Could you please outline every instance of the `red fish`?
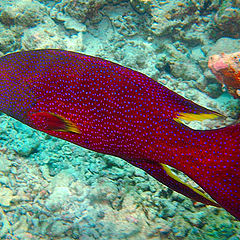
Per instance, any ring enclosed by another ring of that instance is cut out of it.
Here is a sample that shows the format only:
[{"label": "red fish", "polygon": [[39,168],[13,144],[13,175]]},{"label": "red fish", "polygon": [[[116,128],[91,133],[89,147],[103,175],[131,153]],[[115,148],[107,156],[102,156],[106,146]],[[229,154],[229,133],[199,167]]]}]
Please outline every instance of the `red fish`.
[{"label": "red fish", "polygon": [[[240,138],[239,134],[240,124],[232,125],[224,128],[213,130],[194,130],[182,124],[182,120],[194,120],[213,119],[219,117],[218,113],[211,111],[185,99],[143,74],[103,59],[72,52],[60,50],[38,50],[32,51],[13,53],[0,58],[0,110],[5,113],[36,129],[57,137],[98,152],[117,156],[144,170],[158,180],[173,189],[197,201],[216,206],[221,206],[240,220]],[[185,173],[203,188],[212,198],[208,197],[203,191],[195,189],[182,181],[172,173],[169,165]]]}]

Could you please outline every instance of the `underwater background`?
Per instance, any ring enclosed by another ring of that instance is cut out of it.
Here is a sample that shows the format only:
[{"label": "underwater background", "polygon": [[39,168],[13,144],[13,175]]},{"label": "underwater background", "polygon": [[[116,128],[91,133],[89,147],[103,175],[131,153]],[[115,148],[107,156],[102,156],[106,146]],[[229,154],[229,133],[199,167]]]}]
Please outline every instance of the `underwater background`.
[{"label": "underwater background", "polygon": [[[39,240],[51,239],[68,240],[74,239],[89,240],[95,239],[106,240],[184,239],[189,240],[240,240],[240,222],[224,210],[194,202],[164,186],[143,171],[118,158],[93,152],[67,142],[34,130],[1,113],[0,118],[0,239]],[[205,121],[191,126],[200,129],[211,129],[229,124],[240,112],[240,102],[223,89],[208,67],[208,58],[215,54],[240,52],[240,0],[192,0],[171,1],[165,0],[51,0],[0,0],[0,56],[11,52],[34,49],[51,48],[70,50],[104,58],[141,72],[155,79],[163,85],[198,104],[228,116],[227,120]],[[193,182],[181,173],[178,173],[181,178],[197,187]]]}]

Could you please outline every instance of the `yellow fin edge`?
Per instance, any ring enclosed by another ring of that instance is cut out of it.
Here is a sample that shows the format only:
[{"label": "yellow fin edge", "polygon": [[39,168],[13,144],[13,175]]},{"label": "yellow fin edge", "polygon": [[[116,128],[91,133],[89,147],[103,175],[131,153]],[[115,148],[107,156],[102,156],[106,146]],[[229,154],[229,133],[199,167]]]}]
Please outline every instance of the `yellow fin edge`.
[{"label": "yellow fin edge", "polygon": [[55,131],[70,132],[71,132],[75,133],[80,134],[80,130],[78,128],[76,124],[69,120],[64,117],[57,114],[52,113],[48,113],[62,120],[65,124],[66,128],[64,129],[55,129]]},{"label": "yellow fin edge", "polygon": [[170,177],[177,181],[186,186],[192,190],[206,199],[214,203],[215,204],[217,203],[212,199],[210,198],[205,194],[201,191],[193,187],[192,186],[185,183],[176,175],[172,173],[171,169],[165,164],[161,164],[163,168],[168,175]]},{"label": "yellow fin edge", "polygon": [[214,119],[218,117],[220,117],[223,115],[216,113],[189,113],[179,112],[178,114],[177,112],[177,117],[173,118],[176,122],[182,123],[181,119],[182,120],[191,121],[202,121],[208,119]]}]

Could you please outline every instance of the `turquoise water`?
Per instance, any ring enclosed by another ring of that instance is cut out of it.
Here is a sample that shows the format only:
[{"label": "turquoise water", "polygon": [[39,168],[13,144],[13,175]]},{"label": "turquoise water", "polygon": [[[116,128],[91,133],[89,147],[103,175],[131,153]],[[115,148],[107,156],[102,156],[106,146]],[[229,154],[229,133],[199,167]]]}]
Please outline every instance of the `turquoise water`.
[{"label": "turquoise water", "polygon": [[[121,159],[93,152],[34,130],[1,113],[0,121],[0,239],[55,239],[68,240],[73,239],[90,240],[94,239],[109,240],[127,239],[131,240],[188,239],[204,239],[236,240],[240,239],[240,223],[225,210],[197,203],[167,188],[139,169],[135,168]],[[70,50],[104,58],[141,72],[155,79],[177,93],[199,104],[224,114],[230,118],[223,122],[208,121],[191,126],[196,128],[209,129],[227,124],[240,113],[239,100],[233,98],[227,91],[223,92],[221,85],[207,67],[208,57],[223,52],[230,53],[239,51],[240,41],[240,14],[238,1],[202,1],[106,0],[91,0],[33,1],[29,0],[7,1],[0,0],[0,55],[18,51],[45,48],[56,48]],[[194,184],[179,172],[180,177]]]}]

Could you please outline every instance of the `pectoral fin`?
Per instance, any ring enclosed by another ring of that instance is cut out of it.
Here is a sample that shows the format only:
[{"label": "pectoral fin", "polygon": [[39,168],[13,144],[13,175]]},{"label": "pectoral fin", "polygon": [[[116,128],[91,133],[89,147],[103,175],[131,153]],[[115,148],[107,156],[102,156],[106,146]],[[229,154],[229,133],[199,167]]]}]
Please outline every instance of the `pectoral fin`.
[{"label": "pectoral fin", "polygon": [[38,113],[34,113],[29,116],[30,120],[30,121],[35,125],[33,126],[42,131],[60,131],[65,132],[80,133],[80,131],[75,123],[69,120],[64,117],[54,113],[42,112],[36,112]]}]

